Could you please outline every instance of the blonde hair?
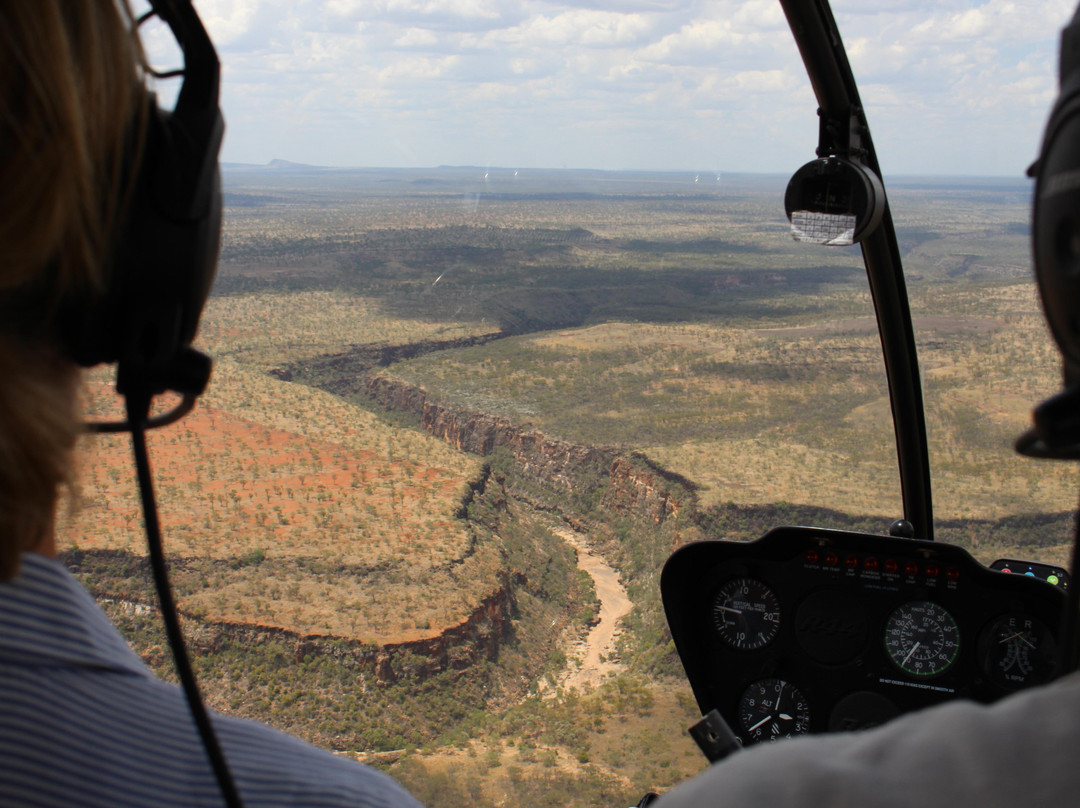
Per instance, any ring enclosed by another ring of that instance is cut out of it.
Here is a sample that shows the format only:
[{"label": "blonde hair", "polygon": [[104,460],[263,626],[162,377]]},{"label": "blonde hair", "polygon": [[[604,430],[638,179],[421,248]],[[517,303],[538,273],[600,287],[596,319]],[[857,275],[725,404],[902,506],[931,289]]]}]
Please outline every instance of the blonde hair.
[{"label": "blonde hair", "polygon": [[0,505],[0,581],[17,575],[20,553],[35,546],[51,529],[59,488],[72,474],[72,449],[80,428],[75,402],[77,372],[57,345],[54,320],[63,303],[101,288],[116,223],[122,219],[126,180],[132,167],[125,145],[144,119],[147,95],[143,81],[142,56],[126,0],[3,0],[0,4],[0,302]]}]

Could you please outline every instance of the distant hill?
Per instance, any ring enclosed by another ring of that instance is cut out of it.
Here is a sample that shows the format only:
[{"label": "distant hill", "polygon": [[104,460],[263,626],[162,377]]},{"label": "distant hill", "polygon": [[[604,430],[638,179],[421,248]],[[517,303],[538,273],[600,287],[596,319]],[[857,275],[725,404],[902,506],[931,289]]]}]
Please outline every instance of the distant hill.
[{"label": "distant hill", "polygon": [[295,173],[314,173],[327,171],[332,169],[328,167],[297,163],[281,159],[274,159],[265,164],[229,163],[222,163],[222,169],[228,172],[263,172],[267,171]]}]

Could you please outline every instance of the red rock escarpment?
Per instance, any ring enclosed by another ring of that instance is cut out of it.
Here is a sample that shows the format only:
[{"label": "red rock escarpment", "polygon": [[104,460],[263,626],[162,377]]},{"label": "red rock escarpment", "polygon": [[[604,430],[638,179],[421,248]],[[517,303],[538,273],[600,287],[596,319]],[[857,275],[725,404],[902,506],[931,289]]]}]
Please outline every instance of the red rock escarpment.
[{"label": "red rock escarpment", "polygon": [[525,431],[507,419],[483,413],[455,410],[431,398],[425,390],[382,375],[370,375],[364,383],[365,393],[385,407],[418,415],[423,428],[462,451],[483,456],[491,455],[496,448],[505,447],[513,454],[520,473],[544,482],[550,489],[571,491],[581,486],[586,478],[601,479],[606,483],[601,505],[612,512],[659,524],[687,509],[692,513],[697,504],[693,482],[663,469],[640,453],[581,445],[549,437],[537,431]]},{"label": "red rock escarpment", "polygon": [[516,608],[514,588],[525,580],[520,574],[515,574],[485,598],[465,620],[432,636],[378,646],[359,641],[321,635],[305,635],[278,627],[231,623],[199,622],[187,629],[191,647],[202,652],[214,652],[229,644],[253,644],[276,640],[291,649],[298,663],[308,656],[330,656],[355,668],[359,672],[372,674],[378,684],[390,684],[408,676],[423,679],[448,669],[464,669],[483,659],[493,660],[497,658],[500,644],[513,632],[511,620]]}]

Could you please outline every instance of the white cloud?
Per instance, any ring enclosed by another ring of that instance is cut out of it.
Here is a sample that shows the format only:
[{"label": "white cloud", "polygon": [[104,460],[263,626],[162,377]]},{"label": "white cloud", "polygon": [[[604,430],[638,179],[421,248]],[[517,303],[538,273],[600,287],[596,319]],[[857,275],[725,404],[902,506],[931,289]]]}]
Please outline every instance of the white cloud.
[{"label": "white cloud", "polygon": [[1054,26],[1061,27],[1071,14],[1074,5],[1068,0],[1049,0],[1045,3],[1017,2],[1010,0],[990,0],[974,7],[952,11],[938,7],[923,17],[922,21],[912,27],[911,31],[923,44],[942,43],[954,43],[977,40],[988,42],[1018,42],[1026,40],[1043,40]]},{"label": "white cloud", "polygon": [[730,20],[706,20],[693,22],[683,26],[677,33],[668,35],[642,52],[642,57],[656,61],[685,61],[689,53],[697,56],[706,55],[718,49],[736,47],[746,38],[745,34],[737,30]]},{"label": "white cloud", "polygon": [[418,28],[406,28],[394,41],[394,46],[403,48],[426,47],[433,46],[438,42],[438,38],[434,33],[429,30]]},{"label": "white cloud", "polygon": [[[799,163],[816,145],[816,104],[777,0],[241,0],[195,0],[222,55],[228,128],[226,159],[262,162],[273,157],[345,165],[398,163],[405,152],[422,164],[470,161],[490,165],[494,154],[511,163],[609,167],[632,156],[644,167],[725,168],[720,159],[754,171]],[[1032,156],[1055,86],[1056,40],[1075,0],[834,0],[838,21],[882,157],[893,173],[1019,171]],[[571,140],[554,144],[554,122]],[[937,156],[951,149],[949,164]]]},{"label": "white cloud", "polygon": [[735,22],[741,26],[751,27],[757,30],[775,30],[782,29],[787,32],[786,20],[780,3],[773,0],[749,0],[751,1],[738,4],[732,15]]},{"label": "white cloud", "polygon": [[199,0],[196,7],[201,19],[215,41],[219,46],[226,45],[248,33],[254,23],[258,7],[266,5],[258,0]]},{"label": "white cloud", "polygon": [[791,89],[795,82],[791,75],[782,70],[757,70],[753,71],[745,71],[735,74],[733,82],[740,92],[754,93],[763,92],[772,92]]},{"label": "white cloud", "polygon": [[533,73],[537,67],[537,63],[534,59],[517,58],[510,60],[509,64],[512,73],[516,75],[523,75]]},{"label": "white cloud", "polygon": [[456,55],[437,58],[415,57],[402,58],[378,72],[379,79],[384,80],[416,79],[423,80],[435,79],[444,75],[458,63],[459,59]]},{"label": "white cloud", "polygon": [[592,46],[608,46],[626,44],[637,41],[650,30],[651,24],[645,16],[635,13],[629,14],[581,9],[573,9],[549,16],[535,15],[514,26],[490,32],[484,36],[478,44],[483,47],[557,47],[573,44]]},{"label": "white cloud", "polygon": [[385,0],[385,7],[387,11],[395,15],[414,14],[421,16],[446,16],[466,18],[498,19],[501,15],[498,9],[498,3],[481,0]]}]

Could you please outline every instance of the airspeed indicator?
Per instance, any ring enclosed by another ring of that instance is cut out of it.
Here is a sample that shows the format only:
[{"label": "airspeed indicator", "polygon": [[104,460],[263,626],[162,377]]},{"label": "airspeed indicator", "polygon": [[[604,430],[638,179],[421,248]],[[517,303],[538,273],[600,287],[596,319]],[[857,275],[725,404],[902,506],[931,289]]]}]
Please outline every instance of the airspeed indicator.
[{"label": "airspeed indicator", "polygon": [[884,643],[888,656],[899,669],[910,676],[922,678],[938,676],[950,668],[958,658],[960,646],[959,629],[954,617],[938,604],[923,599],[903,604],[895,609],[886,621]]}]

